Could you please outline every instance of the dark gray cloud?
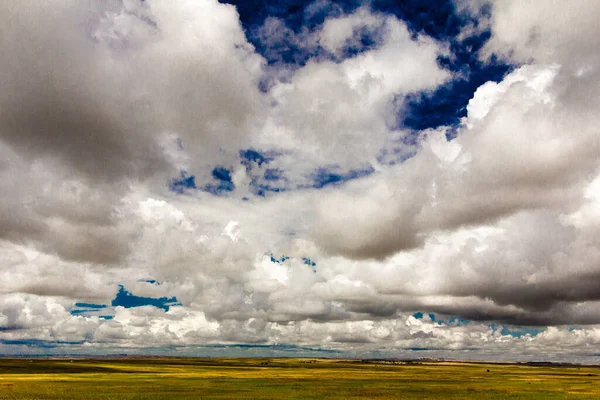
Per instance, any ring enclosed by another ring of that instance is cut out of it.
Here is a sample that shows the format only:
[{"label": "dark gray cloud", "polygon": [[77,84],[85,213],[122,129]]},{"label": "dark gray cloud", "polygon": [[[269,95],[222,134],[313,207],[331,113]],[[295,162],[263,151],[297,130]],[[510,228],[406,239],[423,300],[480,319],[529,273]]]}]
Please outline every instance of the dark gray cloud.
[{"label": "dark gray cloud", "polygon": [[2,6],[2,36],[0,47],[4,56],[0,62],[0,106],[2,113],[0,128],[2,141],[17,149],[21,155],[27,155],[30,161],[56,157],[80,173],[102,179],[113,179],[160,168],[162,156],[153,149],[152,132],[147,132],[153,121],[131,108],[131,87],[126,85],[103,64],[107,61],[92,40],[91,31],[103,15],[115,6],[115,2],[108,2],[102,7],[91,2],[71,3],[52,2],[43,4],[33,4],[29,7],[6,4]]},{"label": "dark gray cloud", "polygon": [[[111,264],[123,261],[134,238],[126,222],[121,221],[122,201],[139,181],[163,189],[168,178],[182,169],[195,166],[180,164],[182,157],[174,154],[178,137],[194,155],[194,165],[212,165],[219,157],[219,149],[244,146],[243,136],[249,134],[249,117],[257,113],[261,98],[256,84],[261,68],[261,60],[247,44],[233,8],[211,3],[178,8],[159,1],[148,4],[136,1],[80,2],[56,2],[0,5],[0,33],[0,144],[4,153],[12,157],[3,161],[1,171],[7,194],[1,204],[0,237],[25,243],[33,243],[39,248],[71,260]],[[224,24],[203,21],[211,8]],[[189,18],[193,32],[186,31],[180,24],[182,18]]]}]

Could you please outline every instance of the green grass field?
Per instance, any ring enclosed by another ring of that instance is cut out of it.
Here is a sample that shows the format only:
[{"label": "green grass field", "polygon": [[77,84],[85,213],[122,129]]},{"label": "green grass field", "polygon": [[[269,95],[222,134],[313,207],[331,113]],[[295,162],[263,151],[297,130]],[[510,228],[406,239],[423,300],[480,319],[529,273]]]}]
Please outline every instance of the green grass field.
[{"label": "green grass field", "polygon": [[126,358],[118,359],[84,360],[0,359],[0,399],[244,399],[350,399],[363,398],[386,399],[594,399],[600,398],[600,369],[589,367],[535,367],[519,365],[494,365],[455,363],[424,363],[413,365],[366,364],[353,360],[299,359],[227,359]]}]

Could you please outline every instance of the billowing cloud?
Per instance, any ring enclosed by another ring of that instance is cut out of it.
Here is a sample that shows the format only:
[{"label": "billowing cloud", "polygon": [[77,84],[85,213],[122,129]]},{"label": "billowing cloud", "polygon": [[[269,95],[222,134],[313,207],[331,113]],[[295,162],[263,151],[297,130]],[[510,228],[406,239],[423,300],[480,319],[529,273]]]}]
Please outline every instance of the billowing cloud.
[{"label": "billowing cloud", "polygon": [[[234,7],[212,2],[183,2],[173,8],[166,2],[110,1],[101,5],[93,2],[51,2],[43,4],[2,5],[3,24],[0,46],[4,55],[0,65],[0,128],[3,152],[9,155],[0,172],[6,177],[1,183],[16,188],[3,190],[8,194],[0,213],[13,214],[0,222],[1,235],[37,241],[40,247],[74,260],[114,263],[122,260],[132,236],[118,221],[119,201],[136,180],[165,180],[180,169],[217,162],[220,150],[243,144],[251,125],[250,120],[259,114],[260,94],[257,85],[262,60],[246,41]],[[193,163],[177,152],[176,138],[195,154]],[[24,201],[27,208],[14,215],[16,204]]]},{"label": "billowing cloud", "polygon": [[[417,29],[409,13],[393,13],[369,4],[354,8],[320,1],[306,6],[299,27],[275,14],[249,25],[233,6],[212,1],[117,0],[104,2],[23,2],[0,5],[0,273],[0,352],[146,352],[169,348],[185,355],[266,347],[299,353],[411,355],[520,359],[546,354],[558,360],[594,361],[600,345],[597,286],[600,282],[600,176],[597,90],[600,76],[594,2],[580,2],[577,8],[557,2],[464,2],[450,8],[453,20],[463,18],[452,37]],[[466,79],[472,63],[491,65],[499,60],[513,64],[504,78],[487,81],[472,91],[460,122],[413,131],[401,123],[410,111],[404,103]],[[457,68],[473,34],[484,36],[487,28],[490,38],[464,69]],[[140,300],[134,305],[113,300],[118,293]]]},{"label": "billowing cloud", "polygon": [[[309,60],[304,66],[296,70],[288,80],[280,81],[269,90],[274,103],[262,140],[278,148],[285,153],[293,150],[295,154],[301,151],[302,163],[337,165],[347,169],[358,168],[374,161],[390,136],[393,128],[397,123],[397,109],[393,101],[395,96],[402,96],[415,91],[432,89],[446,80],[450,75],[437,64],[437,57],[445,53],[444,46],[425,36],[413,38],[405,23],[392,16],[372,14],[363,8],[350,15],[327,20],[320,31],[314,33],[308,46],[320,46],[326,55]],[[361,29],[371,36],[376,45],[352,57],[341,57],[356,40],[355,36]]]}]

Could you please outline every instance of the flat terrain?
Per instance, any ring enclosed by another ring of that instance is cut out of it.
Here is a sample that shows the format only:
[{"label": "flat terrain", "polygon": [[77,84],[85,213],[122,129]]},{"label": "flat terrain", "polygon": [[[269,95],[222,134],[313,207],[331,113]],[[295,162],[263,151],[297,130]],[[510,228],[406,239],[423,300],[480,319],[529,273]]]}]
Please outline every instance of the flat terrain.
[{"label": "flat terrain", "polygon": [[347,360],[299,359],[134,358],[87,360],[0,359],[0,399],[212,399],[350,399],[363,398],[388,399],[600,399],[600,369],[592,367],[538,367],[519,365],[474,364],[462,363],[424,363],[409,365],[394,365]]}]

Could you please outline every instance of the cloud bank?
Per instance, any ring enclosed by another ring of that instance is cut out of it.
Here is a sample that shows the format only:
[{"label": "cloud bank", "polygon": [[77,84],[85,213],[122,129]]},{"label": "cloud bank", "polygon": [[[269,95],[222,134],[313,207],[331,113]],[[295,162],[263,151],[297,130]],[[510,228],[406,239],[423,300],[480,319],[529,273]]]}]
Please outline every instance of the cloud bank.
[{"label": "cloud bank", "polygon": [[[462,23],[452,37],[416,30],[408,15],[379,9],[375,3],[349,8],[316,1],[303,10],[306,23],[296,26],[277,15],[267,16],[255,25],[245,24],[234,5],[206,1],[118,0],[0,4],[0,277],[0,353],[87,353],[168,351],[197,355],[249,349],[352,355],[430,355],[463,358],[522,359],[538,356],[596,363],[600,347],[600,242],[599,97],[600,79],[595,2],[580,2],[576,8],[557,2],[458,2],[449,8]],[[470,79],[465,71],[496,63],[511,65],[501,80],[491,79],[475,88],[456,122],[417,130],[402,123],[412,115],[406,100],[420,96],[436,99],[441,89]],[[471,39],[485,37],[465,68],[455,68]],[[137,305],[112,301],[125,288],[137,298]],[[145,299],[173,299],[168,307]]]}]

